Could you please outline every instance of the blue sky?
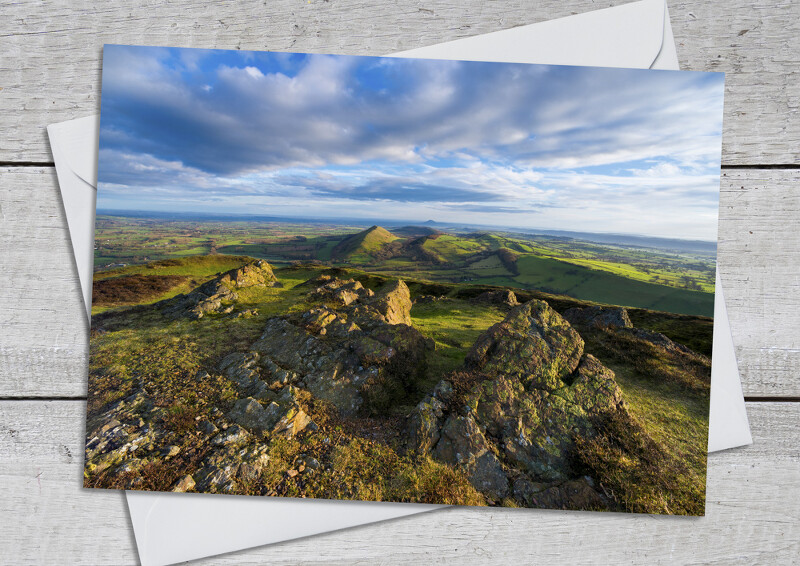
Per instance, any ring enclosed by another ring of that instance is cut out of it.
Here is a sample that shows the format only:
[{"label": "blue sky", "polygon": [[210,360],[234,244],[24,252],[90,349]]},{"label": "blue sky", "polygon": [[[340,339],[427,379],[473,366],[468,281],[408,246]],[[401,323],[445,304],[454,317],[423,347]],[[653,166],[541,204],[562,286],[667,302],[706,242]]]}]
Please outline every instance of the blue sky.
[{"label": "blue sky", "polygon": [[98,183],[98,209],[260,214],[272,216],[380,220],[464,222],[507,227],[619,233],[716,240],[723,96],[723,74],[275,53],[105,45],[104,50]]}]

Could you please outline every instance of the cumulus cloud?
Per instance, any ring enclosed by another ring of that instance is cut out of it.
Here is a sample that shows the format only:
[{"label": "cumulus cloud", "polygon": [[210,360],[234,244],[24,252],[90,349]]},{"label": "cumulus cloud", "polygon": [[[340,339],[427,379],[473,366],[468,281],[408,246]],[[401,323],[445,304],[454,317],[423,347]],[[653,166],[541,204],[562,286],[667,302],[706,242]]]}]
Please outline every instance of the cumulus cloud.
[{"label": "cumulus cloud", "polygon": [[[107,46],[104,55],[99,181],[120,190],[172,192],[202,207],[204,196],[226,196],[231,207],[256,195],[275,198],[314,197],[321,208],[324,203],[369,203],[374,217],[379,219],[389,204],[439,203],[489,219],[495,214],[558,207],[579,208],[592,201],[612,210],[627,210],[625,200],[641,202],[677,199],[690,211],[713,212],[718,191],[723,82],[718,74],[333,56]],[[706,222],[696,233],[712,238],[716,223]],[[636,232],[645,234],[650,228],[645,224]]]}]

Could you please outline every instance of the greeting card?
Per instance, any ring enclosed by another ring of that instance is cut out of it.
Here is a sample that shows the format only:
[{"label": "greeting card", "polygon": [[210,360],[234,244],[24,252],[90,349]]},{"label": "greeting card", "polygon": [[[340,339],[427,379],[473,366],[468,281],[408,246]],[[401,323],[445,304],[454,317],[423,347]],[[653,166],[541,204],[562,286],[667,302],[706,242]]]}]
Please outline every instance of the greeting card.
[{"label": "greeting card", "polygon": [[475,62],[117,46],[105,46],[103,72],[85,478],[85,487],[257,495],[688,514],[703,514],[714,295],[723,85],[721,74]]}]

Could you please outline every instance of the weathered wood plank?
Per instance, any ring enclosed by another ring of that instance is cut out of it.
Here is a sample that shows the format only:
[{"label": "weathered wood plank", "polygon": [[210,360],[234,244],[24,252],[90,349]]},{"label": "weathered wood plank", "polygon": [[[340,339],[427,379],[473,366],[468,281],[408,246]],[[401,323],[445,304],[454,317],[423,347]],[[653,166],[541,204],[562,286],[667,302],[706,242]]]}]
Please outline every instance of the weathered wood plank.
[{"label": "weathered wood plank", "polygon": [[[754,437],[753,446],[711,455],[709,463],[706,518],[655,517],[549,511],[456,508],[422,515],[200,561],[209,564],[303,564],[358,563],[423,564],[456,561],[462,564],[510,563],[596,564],[647,563],[789,564],[800,552],[800,505],[794,495],[800,490],[800,403],[755,403],[748,406]],[[137,564],[128,516],[120,492],[82,490],[81,486],[83,403],[74,401],[33,402],[0,402],[0,515],[3,519],[0,556],[14,557],[14,563]]]},{"label": "weathered wood plank", "polygon": [[[542,0],[512,3],[403,0],[389,3],[360,0],[290,0],[223,2],[210,1],[141,2],[136,6],[117,0],[100,3],[46,2],[7,3],[0,7],[0,21],[4,22],[0,39],[0,112],[4,117],[0,161],[47,162],[51,160],[44,128],[47,124],[95,113],[98,109],[101,45],[115,43],[378,55],[532,23],[628,2],[624,0],[606,0],[598,4],[587,0]],[[680,62],[685,69],[728,72],[723,161],[728,164],[800,163],[796,149],[800,143],[800,3],[789,0],[765,4],[756,0],[709,1],[669,1]]]},{"label": "weathered wood plank", "polygon": [[[0,396],[77,396],[85,394],[87,337],[77,275],[53,168],[0,168],[0,209],[3,218],[0,254],[0,304],[6,305],[2,320],[3,339],[0,343]],[[800,286],[796,266],[800,264],[800,235],[795,226],[800,212],[800,170],[728,170],[722,179],[719,257],[734,338],[746,395],[761,396],[800,396],[800,319],[795,315],[800,309]]]}]

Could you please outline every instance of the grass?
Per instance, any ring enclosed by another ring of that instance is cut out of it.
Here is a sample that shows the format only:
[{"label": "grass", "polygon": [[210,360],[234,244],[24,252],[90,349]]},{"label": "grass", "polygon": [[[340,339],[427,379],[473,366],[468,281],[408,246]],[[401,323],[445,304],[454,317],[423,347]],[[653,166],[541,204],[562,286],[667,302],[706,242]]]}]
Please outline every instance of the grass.
[{"label": "grass", "polygon": [[619,412],[607,415],[596,424],[600,434],[591,439],[576,439],[576,459],[585,472],[601,482],[626,511],[648,513],[703,514],[709,405],[710,366],[701,359],[669,352],[663,348],[629,338],[625,332],[607,328],[581,329],[585,344],[585,351],[594,355],[605,365],[614,371],[629,413]]},{"label": "grass", "polygon": [[197,280],[210,277],[218,273],[237,268],[252,260],[251,257],[243,256],[214,254],[216,255],[202,255],[180,258],[160,260],[141,265],[136,265],[95,272],[94,277],[95,281],[107,279],[114,277],[136,275],[182,276],[191,277]]},{"label": "grass", "polygon": [[428,337],[435,341],[435,351],[430,353],[428,359],[428,376],[425,384],[429,389],[445,375],[462,365],[467,352],[480,334],[493,324],[501,321],[505,318],[506,312],[493,305],[482,305],[459,299],[448,299],[444,301],[415,305],[411,310],[412,324]]},{"label": "grass", "polygon": [[637,281],[611,273],[570,264],[560,260],[530,256],[521,256],[517,262],[520,275],[513,279],[524,287],[541,289],[552,293],[563,294],[590,301],[685,314],[697,314],[705,316],[713,316],[714,294]]},{"label": "grass", "polygon": [[651,437],[637,420],[624,411],[618,410],[600,417],[595,424],[598,433],[593,437],[575,436],[576,457],[582,470],[599,482],[603,490],[620,504],[621,510],[638,513],[661,513],[691,515],[703,515],[705,506],[705,466],[701,476],[684,460],[668,451]]}]

